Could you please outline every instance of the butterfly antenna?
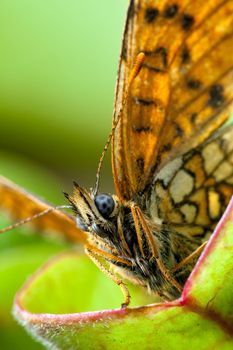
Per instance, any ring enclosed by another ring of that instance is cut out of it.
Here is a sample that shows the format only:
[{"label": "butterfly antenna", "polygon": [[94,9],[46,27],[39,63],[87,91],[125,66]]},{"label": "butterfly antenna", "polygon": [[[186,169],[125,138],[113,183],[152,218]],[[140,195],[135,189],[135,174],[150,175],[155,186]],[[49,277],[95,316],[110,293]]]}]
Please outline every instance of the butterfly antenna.
[{"label": "butterfly antenna", "polygon": [[17,222],[2,229],[0,229],[0,234],[9,231],[25,224],[34,220],[50,213],[51,212],[61,209],[72,209],[72,206],[70,205],[61,205],[59,206],[51,207],[45,210],[30,217],[28,217]]},{"label": "butterfly antenna", "polygon": [[128,97],[129,91],[130,88],[132,83],[139,73],[141,69],[145,59],[145,54],[141,51],[137,56],[134,64],[129,76],[128,85],[123,98],[122,106],[118,114],[114,120],[110,134],[109,133],[108,138],[101,155],[98,166],[96,176],[96,182],[95,187],[93,193],[94,197],[95,197],[98,191],[100,178],[100,172],[105,155],[110,143],[116,128],[120,119],[122,115],[122,112],[125,106]]}]

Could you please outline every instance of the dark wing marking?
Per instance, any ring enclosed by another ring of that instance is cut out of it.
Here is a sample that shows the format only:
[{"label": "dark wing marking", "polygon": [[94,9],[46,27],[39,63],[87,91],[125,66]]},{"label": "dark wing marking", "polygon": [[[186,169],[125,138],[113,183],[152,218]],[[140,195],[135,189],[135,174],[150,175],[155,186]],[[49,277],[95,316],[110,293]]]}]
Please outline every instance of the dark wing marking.
[{"label": "dark wing marking", "polygon": [[223,213],[233,193],[233,125],[218,132],[206,142],[195,149],[190,151],[182,156],[177,158],[164,167],[156,176],[154,185],[147,204],[148,210],[152,217],[159,217],[170,225],[174,226],[176,230],[188,235],[204,235],[208,232],[212,232],[213,229]]},{"label": "dark wing marking", "polygon": [[146,59],[140,73],[133,83],[120,121],[113,138],[112,164],[116,191],[120,199],[131,199],[145,190],[146,186],[151,184],[153,175],[174,158],[185,153],[201,144],[211,136],[228,118],[232,110],[233,90],[233,56],[231,52],[233,45],[233,2],[220,0],[199,0],[195,1],[187,0],[177,0],[173,9],[169,0],[154,1],[131,0],[128,12],[122,50],[116,91],[115,110],[115,119],[121,110],[123,97],[126,90],[129,73],[136,55],[141,51],[145,53]]}]

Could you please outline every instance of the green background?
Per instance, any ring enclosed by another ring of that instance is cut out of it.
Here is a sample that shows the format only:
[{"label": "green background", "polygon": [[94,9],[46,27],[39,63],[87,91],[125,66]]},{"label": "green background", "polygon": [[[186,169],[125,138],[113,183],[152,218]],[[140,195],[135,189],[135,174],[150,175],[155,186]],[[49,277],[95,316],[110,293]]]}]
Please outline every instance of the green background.
[{"label": "green background", "polygon": [[[89,187],[93,186],[99,157],[111,127],[111,121],[114,91],[124,21],[128,0],[1,0],[0,5],[0,145],[0,173],[13,180],[27,189],[55,203],[64,204],[62,190],[70,191],[72,180],[76,179],[82,185]],[[38,236],[25,235],[25,228],[0,236],[0,329],[1,349],[42,349],[13,321],[10,311],[14,293],[22,284],[27,276],[51,256],[65,248],[61,243],[45,240]],[[109,154],[102,173],[101,186],[103,191],[112,191],[112,181]],[[1,212],[0,217],[1,228],[9,222]]]},{"label": "green background", "polygon": [[[114,90],[125,15],[128,1],[124,0],[62,0],[19,0],[2,0],[0,6],[0,30],[1,34],[0,47],[0,86],[1,104],[0,108],[1,128],[0,145],[2,149],[20,154],[40,162],[48,168],[55,169],[57,174],[67,176],[76,177],[87,185],[92,185],[99,156],[111,126],[112,107],[114,96]],[[87,172],[91,174],[90,181]]]}]

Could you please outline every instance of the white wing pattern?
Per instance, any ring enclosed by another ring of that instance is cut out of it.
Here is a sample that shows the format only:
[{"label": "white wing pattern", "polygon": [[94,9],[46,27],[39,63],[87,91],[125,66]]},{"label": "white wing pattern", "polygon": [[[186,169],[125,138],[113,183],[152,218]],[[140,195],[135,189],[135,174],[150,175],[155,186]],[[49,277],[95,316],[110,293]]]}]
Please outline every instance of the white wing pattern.
[{"label": "white wing pattern", "polygon": [[194,236],[206,236],[207,233],[211,232],[223,213],[233,193],[233,125],[218,132],[205,143],[170,162],[156,175],[154,185],[151,192],[147,194],[147,207],[150,212],[151,217],[159,217],[166,223],[173,226],[175,230],[184,234]]}]

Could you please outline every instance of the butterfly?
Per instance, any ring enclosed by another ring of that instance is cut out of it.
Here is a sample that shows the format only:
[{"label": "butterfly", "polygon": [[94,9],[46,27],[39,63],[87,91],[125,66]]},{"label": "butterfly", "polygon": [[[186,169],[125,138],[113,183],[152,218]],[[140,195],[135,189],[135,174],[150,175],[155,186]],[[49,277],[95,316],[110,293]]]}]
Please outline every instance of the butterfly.
[{"label": "butterfly", "polygon": [[[233,56],[231,52],[233,45],[233,1],[208,0],[204,1],[176,0],[131,0],[129,5],[119,65],[112,130],[107,144],[112,141],[112,168],[116,194],[98,193],[99,168],[97,172],[97,186],[89,191],[74,182],[73,194],[65,194],[74,212],[74,216],[63,213],[24,191],[4,178],[0,179],[1,205],[21,219],[25,217],[37,218],[34,225],[63,232],[72,240],[84,240],[86,253],[98,267],[120,286],[124,295],[123,307],[130,303],[130,294],[123,280],[127,279],[153,293],[158,293],[164,300],[171,300],[180,296],[182,288],[215,226],[225,209],[233,192],[233,126],[225,125],[233,109]],[[48,215],[35,214],[40,212]]]}]

